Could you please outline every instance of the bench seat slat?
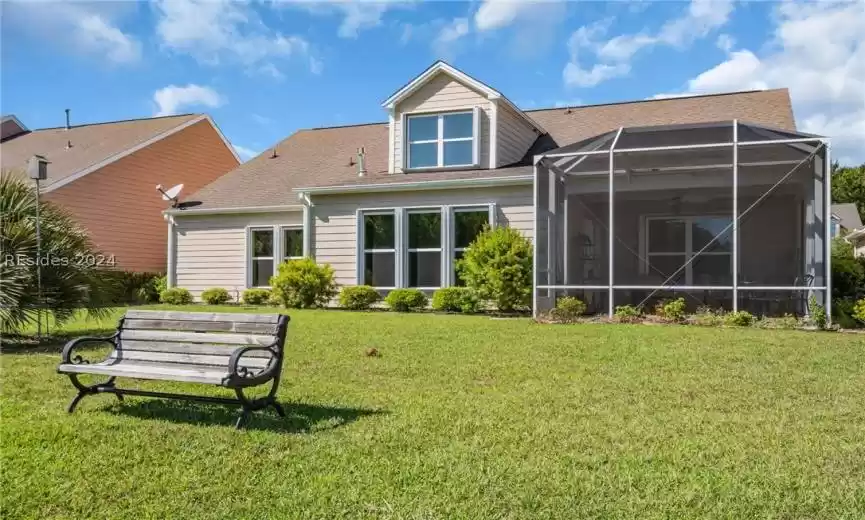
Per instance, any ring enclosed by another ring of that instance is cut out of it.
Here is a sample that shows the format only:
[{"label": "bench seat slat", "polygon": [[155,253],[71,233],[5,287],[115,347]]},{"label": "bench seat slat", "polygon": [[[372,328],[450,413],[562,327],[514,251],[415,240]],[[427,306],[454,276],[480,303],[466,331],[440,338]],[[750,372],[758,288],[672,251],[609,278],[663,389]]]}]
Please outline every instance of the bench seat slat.
[{"label": "bench seat slat", "polygon": [[212,344],[251,345],[267,346],[274,343],[276,337],[269,335],[215,333],[178,332],[174,331],[144,330],[123,330],[120,335],[121,345],[124,340],[133,340],[156,341]]},{"label": "bench seat slat", "polygon": [[[124,361],[145,361],[168,364],[169,363],[221,367],[227,369],[229,363],[230,355],[203,355],[187,353],[173,353],[127,350],[115,351],[108,358]],[[269,358],[257,357],[249,357],[245,355],[239,359],[238,366],[249,368],[265,368],[269,363]]]},{"label": "bench seat slat", "polygon": [[125,319],[123,329],[134,330],[167,330],[213,332],[226,332],[260,334],[276,335],[276,324],[217,321],[168,320],[154,319]]},{"label": "bench seat slat", "polygon": [[61,364],[57,369],[62,373],[76,373],[126,377],[140,379],[166,380],[220,385],[224,383],[228,376],[227,370],[214,367],[208,367],[184,365],[153,364],[144,362],[123,362],[115,363],[107,361],[96,364]]},{"label": "bench seat slat", "polygon": [[235,322],[268,324],[277,325],[280,314],[269,314],[225,313],[207,313],[172,311],[159,311],[131,309],[125,312],[125,318],[130,319],[167,320],[194,321],[229,322]]},{"label": "bench seat slat", "polygon": [[[223,356],[229,356],[236,349],[241,347],[234,345],[215,345],[160,341],[148,341],[126,340],[121,342],[121,349],[123,352],[132,351],[141,351],[190,354],[197,354]],[[270,358],[271,354],[265,351],[249,351],[243,355],[243,359],[250,357],[257,357]]]}]

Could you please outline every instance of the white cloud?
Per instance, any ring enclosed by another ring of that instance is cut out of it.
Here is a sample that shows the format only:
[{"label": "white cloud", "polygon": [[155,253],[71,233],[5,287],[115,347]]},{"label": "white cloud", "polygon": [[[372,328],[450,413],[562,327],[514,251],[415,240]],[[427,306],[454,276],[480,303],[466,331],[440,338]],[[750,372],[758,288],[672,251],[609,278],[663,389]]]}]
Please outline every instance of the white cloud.
[{"label": "white cloud", "polygon": [[128,14],[129,10],[126,6],[104,3],[77,3],[35,2],[19,3],[5,2],[3,6],[4,25],[10,23],[36,35],[43,42],[50,42],[56,44],[65,50],[96,57],[106,62],[118,64],[131,64],[139,61],[142,53],[140,41],[134,35],[122,31],[115,20]]},{"label": "white cloud", "polygon": [[537,7],[539,2],[511,0],[483,0],[474,17],[476,27],[479,31],[496,30],[507,26],[514,22],[520,14]]},{"label": "white cloud", "polygon": [[801,3],[785,2],[776,7],[772,36],[760,53],[745,49],[730,52],[726,60],[696,76],[687,82],[683,93],[698,94],[747,89],[788,87],[801,130],[831,137],[838,158],[846,162],[865,162],[865,44],[865,9],[861,3]]},{"label": "white cloud", "polygon": [[437,56],[446,59],[452,58],[456,50],[455,47],[462,38],[469,34],[469,22],[467,18],[456,18],[442,27],[433,41],[433,49]]},{"label": "white cloud", "polygon": [[545,53],[554,41],[557,28],[566,18],[566,9],[565,2],[561,0],[483,0],[474,15],[474,26],[479,34],[486,35],[507,28],[512,28],[509,48],[512,55],[517,58],[530,58]]},{"label": "white cloud", "polygon": [[340,37],[352,39],[357,38],[360,32],[380,26],[386,12],[392,9],[407,6],[410,2],[403,0],[282,0],[280,5],[302,9],[312,14],[325,16],[336,15],[343,17],[336,34]]},{"label": "white cloud", "polygon": [[[666,22],[655,32],[646,30],[633,34],[624,34],[603,40],[611,24],[611,20],[603,20],[590,25],[581,27],[573,33],[568,43],[570,58],[563,71],[563,78],[567,86],[594,86],[604,81],[629,74],[631,69],[630,62],[637,53],[645,48],[660,45],[682,48],[701,38],[708,36],[712,31],[726,24],[733,10],[733,0],[691,0],[686,12],[680,16]],[[581,61],[590,61],[590,65],[581,65]],[[590,55],[588,60],[582,59],[586,55]]]},{"label": "white cloud", "polygon": [[736,40],[728,34],[722,34],[718,36],[716,42],[716,46],[720,49],[726,52],[730,52],[736,44]]},{"label": "white cloud", "polygon": [[260,154],[260,152],[255,150],[238,145],[233,145],[233,147],[237,153],[244,162]]},{"label": "white cloud", "polygon": [[153,96],[157,109],[155,116],[164,116],[176,114],[182,107],[199,106],[210,108],[222,106],[225,102],[224,98],[211,88],[193,84],[189,84],[185,86],[170,85],[156,91]]},{"label": "white cloud", "polygon": [[[155,4],[157,13],[157,34],[163,47],[179,53],[186,53],[203,63],[216,65],[223,62],[238,63],[246,67],[248,71],[260,73],[279,79],[284,76],[276,61],[300,57],[305,61],[311,56],[310,44],[304,37],[296,35],[286,35],[270,29],[249,5],[228,0],[161,0]],[[308,61],[309,68],[320,70],[320,61]]]}]

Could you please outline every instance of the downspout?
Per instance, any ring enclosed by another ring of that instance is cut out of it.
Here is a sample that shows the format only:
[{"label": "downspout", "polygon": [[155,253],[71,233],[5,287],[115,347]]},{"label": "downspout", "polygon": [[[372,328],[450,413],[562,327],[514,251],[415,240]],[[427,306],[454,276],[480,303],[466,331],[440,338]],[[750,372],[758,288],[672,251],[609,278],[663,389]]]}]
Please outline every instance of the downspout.
[{"label": "downspout", "polygon": [[303,204],[302,214],[303,224],[303,253],[304,257],[313,257],[312,248],[312,220],[313,214],[312,209],[314,205],[307,191],[298,193],[298,198]]}]

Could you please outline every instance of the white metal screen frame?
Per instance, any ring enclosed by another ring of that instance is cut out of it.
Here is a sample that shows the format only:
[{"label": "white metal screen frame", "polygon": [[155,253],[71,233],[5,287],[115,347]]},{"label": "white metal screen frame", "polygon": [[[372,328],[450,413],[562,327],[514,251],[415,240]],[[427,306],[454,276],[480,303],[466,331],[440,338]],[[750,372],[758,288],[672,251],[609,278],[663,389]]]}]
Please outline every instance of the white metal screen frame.
[{"label": "white metal screen frame", "polygon": [[[619,128],[608,150],[592,150],[586,151],[542,154],[534,156],[533,195],[534,236],[533,245],[533,316],[538,317],[538,290],[608,290],[608,314],[611,318],[614,313],[614,291],[618,289],[635,290],[723,290],[732,291],[733,311],[738,310],[739,288],[738,278],[739,244],[738,230],[740,217],[738,203],[738,151],[739,147],[758,146],[810,144],[815,145],[812,155],[816,158],[822,145],[825,151],[822,172],[824,236],[823,266],[825,284],[820,286],[748,286],[746,291],[823,291],[827,323],[831,323],[832,314],[831,291],[831,170],[830,139],[817,136],[740,142],[738,138],[738,120],[732,120],[733,140],[729,142],[615,149],[624,128]],[[732,222],[733,250],[732,254],[733,274],[732,285],[723,286],[649,285],[617,285],[614,278],[615,244],[614,222],[615,198],[614,182],[615,176],[615,154],[645,152],[698,150],[730,147],[732,154],[733,197]],[[537,221],[538,199],[538,166],[564,174],[570,173],[562,170],[548,159],[582,158],[605,154],[609,155],[608,188],[609,221],[608,226],[608,285],[538,285],[538,228]]]}]

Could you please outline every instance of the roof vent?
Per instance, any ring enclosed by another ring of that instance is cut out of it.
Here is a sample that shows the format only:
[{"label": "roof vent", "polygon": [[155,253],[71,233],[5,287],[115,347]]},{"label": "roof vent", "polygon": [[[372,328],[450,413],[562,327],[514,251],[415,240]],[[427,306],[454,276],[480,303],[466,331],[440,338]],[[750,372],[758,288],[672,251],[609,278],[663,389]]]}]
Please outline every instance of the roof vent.
[{"label": "roof vent", "polygon": [[360,147],[357,152],[357,156],[358,160],[357,164],[358,166],[358,176],[361,177],[367,173],[365,163],[365,147]]},{"label": "roof vent", "polygon": [[72,148],[72,145],[71,140],[67,140],[66,148],[67,150]]},{"label": "roof vent", "polygon": [[68,130],[71,128],[70,121],[70,109],[66,108],[65,111],[66,120],[65,129]]},{"label": "roof vent", "polygon": [[272,153],[270,158],[273,159],[278,157],[277,148],[275,147],[272,149]]}]

